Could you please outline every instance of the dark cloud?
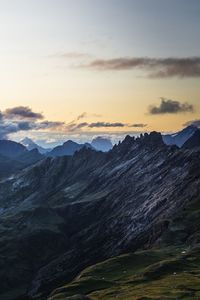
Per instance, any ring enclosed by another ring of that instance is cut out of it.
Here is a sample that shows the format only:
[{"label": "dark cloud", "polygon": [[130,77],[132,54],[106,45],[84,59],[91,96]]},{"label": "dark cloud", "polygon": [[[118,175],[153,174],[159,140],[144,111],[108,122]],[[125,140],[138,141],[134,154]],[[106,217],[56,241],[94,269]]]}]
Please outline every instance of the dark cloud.
[{"label": "dark cloud", "polygon": [[155,78],[160,78],[177,77],[181,78],[188,77],[200,77],[200,57],[173,58],[153,58],[143,57],[139,58],[131,57],[119,57],[121,58],[107,59],[98,59],[90,61],[88,64],[82,65],[80,67],[106,71],[107,70],[124,70],[139,69],[145,71],[147,71],[148,77]]},{"label": "dark cloud", "polygon": [[61,129],[65,126],[65,122],[53,121],[48,121],[46,120],[42,122],[36,124],[35,129],[52,129],[50,130],[57,129]]},{"label": "dark cloud", "polygon": [[178,101],[169,99],[161,98],[161,102],[159,106],[150,106],[149,111],[149,113],[154,115],[159,114],[172,114],[188,112],[193,112],[194,110],[194,109],[193,105],[186,102],[187,103],[182,103]]},{"label": "dark cloud", "polygon": [[13,118],[30,119],[43,119],[43,115],[40,113],[33,112],[29,107],[22,106],[18,106],[18,107],[11,108],[6,110],[3,114],[6,118]]},{"label": "dark cloud", "polygon": [[29,125],[28,124],[24,124],[27,122],[11,123],[5,122],[1,122],[0,125],[0,139],[6,139],[9,134],[19,132],[17,131],[25,130],[23,131],[28,130],[30,130],[31,129]]},{"label": "dark cloud", "polygon": [[147,126],[147,124],[140,123],[137,123],[129,125],[129,127],[139,128],[143,128]]},{"label": "dark cloud", "polygon": [[45,120],[43,121],[40,120],[43,119],[43,115],[40,113],[33,112],[29,107],[20,106],[4,110],[2,113],[0,110],[0,138],[3,139],[7,139],[9,134],[16,133],[20,131],[41,130],[55,130],[64,128],[66,124],[63,122],[57,122]]},{"label": "dark cloud", "polygon": [[88,124],[88,127],[90,128],[94,128],[109,127],[122,127],[126,126],[126,124],[119,122],[112,123],[108,122],[94,122],[96,123],[92,123]]},{"label": "dark cloud", "polygon": [[187,122],[184,124],[182,125],[184,126],[188,126],[192,125],[198,127],[200,127],[200,119],[195,119],[197,120],[192,120]]}]

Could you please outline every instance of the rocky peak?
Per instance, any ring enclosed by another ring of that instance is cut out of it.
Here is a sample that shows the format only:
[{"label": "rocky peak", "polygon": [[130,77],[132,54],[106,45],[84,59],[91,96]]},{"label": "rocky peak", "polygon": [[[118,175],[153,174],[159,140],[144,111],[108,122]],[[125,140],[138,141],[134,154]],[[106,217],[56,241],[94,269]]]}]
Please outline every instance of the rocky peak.
[{"label": "rocky peak", "polygon": [[144,135],[139,138],[139,142],[143,145],[153,147],[151,146],[156,147],[164,146],[165,145],[163,141],[161,133],[154,131],[152,132],[148,133],[150,134],[145,133]]}]

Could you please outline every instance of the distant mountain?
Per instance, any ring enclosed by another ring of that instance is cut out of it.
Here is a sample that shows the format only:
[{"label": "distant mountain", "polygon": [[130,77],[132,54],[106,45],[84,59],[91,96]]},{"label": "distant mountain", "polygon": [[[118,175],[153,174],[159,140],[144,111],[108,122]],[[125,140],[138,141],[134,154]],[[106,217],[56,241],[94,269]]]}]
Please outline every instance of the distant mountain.
[{"label": "distant mountain", "polygon": [[20,162],[5,156],[1,155],[0,156],[0,178],[8,176],[20,170],[24,167],[23,163]]},{"label": "distant mountain", "polygon": [[91,144],[96,150],[100,151],[107,152],[112,149],[113,146],[111,141],[110,140],[110,139],[99,136],[92,140]]},{"label": "distant mountain", "polygon": [[5,140],[0,140],[0,178],[8,176],[33,164],[44,158],[44,156],[36,149],[34,149],[30,151],[27,150],[26,147],[19,143],[13,142],[15,141]]},{"label": "distant mountain", "polygon": [[69,140],[67,141],[61,145],[54,148],[49,152],[48,151],[47,156],[52,157],[56,157],[68,155],[70,156],[74,154],[77,151],[83,148],[84,147],[88,148],[92,148],[92,146],[88,143],[83,144],[79,144],[71,140]]},{"label": "distant mountain", "polygon": [[200,147],[200,129],[199,129],[197,130],[196,130],[190,138],[183,144],[182,148],[191,149],[198,147]]},{"label": "distant mountain", "polygon": [[166,145],[177,145],[178,147],[182,147],[182,145],[199,129],[195,126],[191,125],[174,134],[170,134],[164,135],[162,136],[164,141]]},{"label": "distant mountain", "polygon": [[22,143],[29,151],[34,149],[38,149],[38,151],[42,154],[44,154],[52,150],[50,149],[44,148],[35,143],[33,140],[27,137],[25,138],[21,141],[21,145]]},{"label": "distant mountain", "polygon": [[14,158],[22,154],[23,154],[28,151],[25,146],[19,143],[9,140],[0,140],[0,154],[7,157],[12,158]]},{"label": "distant mountain", "polygon": [[24,164],[24,166],[28,166],[33,164],[43,159],[44,157],[45,159],[45,156],[41,154],[38,150],[39,149],[32,149],[34,150],[28,151],[16,157],[16,160]]}]

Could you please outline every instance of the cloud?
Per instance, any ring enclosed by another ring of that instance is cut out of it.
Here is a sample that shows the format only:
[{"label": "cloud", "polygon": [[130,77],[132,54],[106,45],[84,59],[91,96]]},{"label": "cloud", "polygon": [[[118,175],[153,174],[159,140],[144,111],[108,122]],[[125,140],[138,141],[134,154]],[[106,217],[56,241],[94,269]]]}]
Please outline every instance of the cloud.
[{"label": "cloud", "polygon": [[90,128],[94,128],[109,127],[125,127],[126,125],[126,124],[119,122],[112,123],[108,122],[94,122],[96,123],[92,123],[88,124],[88,127]]},{"label": "cloud", "polygon": [[147,126],[147,124],[140,123],[137,123],[129,125],[129,127],[139,128],[143,128]]},{"label": "cloud", "polygon": [[184,124],[182,125],[184,126],[188,126],[192,125],[198,127],[200,127],[200,119],[195,119],[197,120],[192,120],[187,122]]},{"label": "cloud", "polygon": [[0,138],[3,139],[7,139],[9,134],[16,133],[21,131],[42,130],[60,130],[64,128],[66,124],[64,122],[48,121],[49,120],[40,121],[45,118],[44,117],[41,113],[34,112],[31,108],[23,106],[20,106],[16,107],[7,109],[4,111],[0,111]]},{"label": "cloud", "polygon": [[81,122],[83,123],[70,123],[66,125],[66,127],[67,131],[71,132],[82,129],[83,128],[109,128],[123,127],[128,126],[127,124],[119,122],[112,123],[110,122],[95,122],[91,123],[85,122]]},{"label": "cloud", "polygon": [[48,121],[46,120],[42,122],[36,124],[35,129],[39,130],[40,129],[47,129],[54,130],[61,129],[65,126],[65,122],[53,121]]},{"label": "cloud", "polygon": [[138,57],[140,58],[134,57],[118,57],[120,58],[106,59],[98,59],[90,61],[89,63],[80,65],[80,67],[85,68],[107,71],[108,70],[113,70],[117,71],[122,70],[131,70],[133,69],[145,71],[147,72],[148,77],[153,78],[162,78],[177,77],[181,78],[188,77],[200,77],[200,57],[192,57],[178,58],[174,57],[168,58],[160,58]]},{"label": "cloud", "polygon": [[87,113],[85,112],[84,112],[78,116],[77,119],[78,120],[82,119],[87,117]]},{"label": "cloud", "polygon": [[149,109],[149,113],[153,115],[160,114],[172,114],[189,112],[193,112],[194,110],[194,109],[193,105],[186,102],[187,103],[182,103],[178,101],[169,99],[161,98],[161,102],[159,106],[150,106]]},{"label": "cloud", "polygon": [[56,121],[44,120],[44,116],[40,113],[34,112],[30,107],[18,106],[20,107],[9,108],[4,111],[0,111],[0,139],[8,139],[10,134],[18,134],[26,131],[35,132],[46,132],[50,135],[56,132],[62,134],[78,134],[86,132],[92,129],[109,128],[137,127],[141,127],[142,128],[146,126],[146,124],[138,123],[134,124],[130,124],[119,122],[107,122],[103,121],[99,122],[81,122],[80,120],[93,116],[100,117],[100,115],[93,114],[89,114],[85,112],[81,114],[74,120],[68,123],[64,122]]},{"label": "cloud", "polygon": [[7,118],[13,118],[30,119],[43,119],[43,115],[40,113],[33,112],[29,107],[21,106],[20,106],[12,108],[8,109],[7,108],[3,115]]}]

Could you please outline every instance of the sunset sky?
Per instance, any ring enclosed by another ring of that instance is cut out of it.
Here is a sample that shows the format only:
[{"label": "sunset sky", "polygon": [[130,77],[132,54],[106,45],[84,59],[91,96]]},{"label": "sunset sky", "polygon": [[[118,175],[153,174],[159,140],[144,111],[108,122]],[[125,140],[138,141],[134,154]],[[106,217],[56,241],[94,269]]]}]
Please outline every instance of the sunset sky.
[{"label": "sunset sky", "polygon": [[45,139],[54,142],[68,139],[83,140],[89,139],[96,135],[106,134],[120,137],[126,132],[139,132],[155,130],[166,132],[180,130],[186,123],[200,120],[200,38],[200,1],[195,0],[86,0],[0,0],[0,123],[0,138],[12,137],[17,140],[28,135],[44,143]]}]

